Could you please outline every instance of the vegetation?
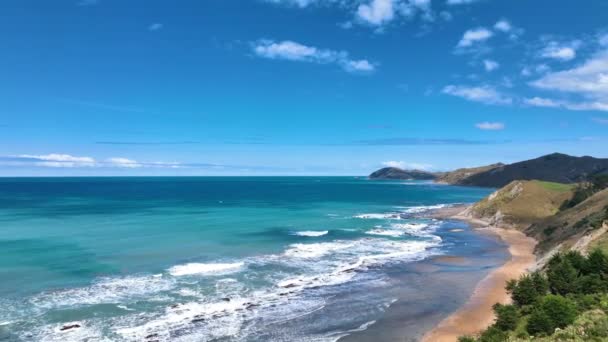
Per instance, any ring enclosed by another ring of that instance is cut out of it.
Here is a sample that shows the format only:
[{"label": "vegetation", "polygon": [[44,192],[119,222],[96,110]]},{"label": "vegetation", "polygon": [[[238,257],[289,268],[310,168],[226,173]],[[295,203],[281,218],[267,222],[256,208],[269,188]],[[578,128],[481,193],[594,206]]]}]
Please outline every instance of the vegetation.
[{"label": "vegetation", "polygon": [[466,336],[460,338],[458,342],[495,342],[518,341],[608,341],[608,256],[597,248],[586,257],[575,251],[555,255],[548,263],[544,272],[535,272],[507,282],[506,288],[513,300],[513,305],[495,304],[494,309],[496,316],[495,323],[476,337]]},{"label": "vegetation", "polygon": [[491,222],[497,222],[514,226],[518,228],[525,228],[532,224],[543,220],[554,215],[560,210],[560,206],[572,197],[574,187],[572,185],[531,180],[533,181],[515,181],[504,187],[485,199],[474,205],[471,209],[471,213],[475,217],[483,219]]},{"label": "vegetation", "polygon": [[561,205],[560,209],[563,210],[573,207],[582,202],[596,193],[608,187],[608,174],[603,174],[601,175],[597,175],[591,178],[588,182],[584,182],[577,185],[574,191],[572,198],[566,201]]}]

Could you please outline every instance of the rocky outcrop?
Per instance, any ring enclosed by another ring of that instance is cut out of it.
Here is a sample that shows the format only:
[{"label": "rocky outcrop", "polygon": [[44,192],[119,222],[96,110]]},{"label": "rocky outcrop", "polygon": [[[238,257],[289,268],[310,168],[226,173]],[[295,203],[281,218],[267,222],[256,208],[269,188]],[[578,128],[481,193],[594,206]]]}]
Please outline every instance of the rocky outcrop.
[{"label": "rocky outcrop", "polygon": [[407,180],[433,180],[437,178],[436,174],[430,172],[419,170],[405,170],[398,168],[392,167],[388,167],[379,170],[373,173],[368,177],[371,179],[384,179]]}]

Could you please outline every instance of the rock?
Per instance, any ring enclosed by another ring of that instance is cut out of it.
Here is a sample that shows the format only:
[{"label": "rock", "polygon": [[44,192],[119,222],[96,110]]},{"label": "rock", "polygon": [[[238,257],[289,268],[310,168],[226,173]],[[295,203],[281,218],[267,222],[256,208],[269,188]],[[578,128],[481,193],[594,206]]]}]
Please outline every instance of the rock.
[{"label": "rock", "polygon": [[72,329],[78,328],[82,327],[78,324],[72,324],[68,325],[64,325],[61,329],[60,327],[60,331],[64,331]]}]

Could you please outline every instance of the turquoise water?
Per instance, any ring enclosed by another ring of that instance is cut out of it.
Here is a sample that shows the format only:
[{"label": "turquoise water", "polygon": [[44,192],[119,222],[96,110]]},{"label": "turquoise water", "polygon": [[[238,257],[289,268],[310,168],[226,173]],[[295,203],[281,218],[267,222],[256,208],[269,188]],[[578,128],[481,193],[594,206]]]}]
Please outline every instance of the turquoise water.
[{"label": "turquoise water", "polygon": [[[356,330],[377,319],[394,300],[383,291],[391,284],[384,269],[442,254],[449,247],[442,233],[448,228],[445,222],[421,218],[419,214],[428,209],[448,204],[475,202],[490,192],[486,189],[454,187],[421,182],[377,182],[349,177],[183,177],[175,178],[0,178],[0,339],[15,340],[201,341],[216,340],[332,340]],[[357,301],[347,301],[339,312],[331,313],[328,304],[332,298],[367,288]],[[66,324],[79,324],[78,328],[60,330]],[[354,309],[360,310],[361,315],[343,315]],[[313,319],[323,312],[323,319]]]}]

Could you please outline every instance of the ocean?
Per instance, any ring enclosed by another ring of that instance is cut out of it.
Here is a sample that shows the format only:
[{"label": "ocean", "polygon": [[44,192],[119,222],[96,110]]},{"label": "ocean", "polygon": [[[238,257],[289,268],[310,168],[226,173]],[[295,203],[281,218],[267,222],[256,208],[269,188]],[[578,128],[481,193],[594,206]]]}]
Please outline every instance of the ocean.
[{"label": "ocean", "polygon": [[[464,223],[423,218],[426,211],[448,205],[474,202],[489,194],[491,189],[448,186],[425,182],[375,181],[352,177],[118,177],[114,178],[0,178],[0,340],[13,341],[335,341],[339,339],[368,340],[368,334],[381,328],[387,341],[401,335],[415,338],[425,328],[462,304],[472,290],[471,286],[507,257],[503,244],[494,238],[474,233]],[[467,259],[465,263],[450,264],[440,261],[442,254]],[[461,289],[448,280],[466,278]],[[429,319],[417,321],[423,307]]]}]

